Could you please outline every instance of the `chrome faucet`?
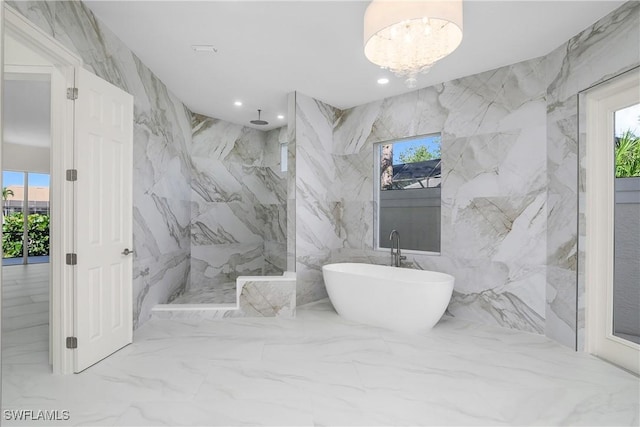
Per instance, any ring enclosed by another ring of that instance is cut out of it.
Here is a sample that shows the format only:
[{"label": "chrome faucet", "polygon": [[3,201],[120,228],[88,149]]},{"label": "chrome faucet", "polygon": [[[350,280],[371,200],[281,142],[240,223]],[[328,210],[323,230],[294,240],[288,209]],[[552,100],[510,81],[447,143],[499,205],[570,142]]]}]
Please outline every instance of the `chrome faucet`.
[{"label": "chrome faucet", "polygon": [[[406,256],[401,256],[400,241],[400,236],[398,231],[394,229],[391,232],[389,238],[391,242],[391,266],[400,267],[401,265],[401,261],[406,259]],[[396,251],[394,253],[394,245],[396,248]],[[394,237],[396,242],[395,246],[394,243]]]}]

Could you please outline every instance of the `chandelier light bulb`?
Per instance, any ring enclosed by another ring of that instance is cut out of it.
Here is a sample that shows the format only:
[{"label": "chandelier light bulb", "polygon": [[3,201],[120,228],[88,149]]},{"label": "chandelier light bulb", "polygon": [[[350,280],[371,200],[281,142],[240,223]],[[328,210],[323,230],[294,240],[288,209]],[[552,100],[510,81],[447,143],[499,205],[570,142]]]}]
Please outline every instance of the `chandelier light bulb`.
[{"label": "chandelier light bulb", "polygon": [[364,52],[368,60],[384,69],[388,69],[398,76],[404,78],[408,87],[415,87],[417,83],[417,76],[428,71],[434,63],[453,52],[461,44],[463,32],[462,0],[443,0],[439,1],[419,0],[373,0],[366,10],[364,20]]}]

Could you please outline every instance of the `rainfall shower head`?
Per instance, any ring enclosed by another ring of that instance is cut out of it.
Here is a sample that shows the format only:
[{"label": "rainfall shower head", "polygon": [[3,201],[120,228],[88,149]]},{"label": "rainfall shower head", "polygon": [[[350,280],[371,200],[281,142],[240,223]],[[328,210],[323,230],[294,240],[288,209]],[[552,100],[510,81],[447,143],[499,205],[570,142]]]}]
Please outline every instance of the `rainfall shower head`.
[{"label": "rainfall shower head", "polygon": [[256,125],[268,125],[268,122],[260,119],[261,114],[261,110],[259,108],[258,111],[258,119],[256,120],[251,120],[250,123]]}]

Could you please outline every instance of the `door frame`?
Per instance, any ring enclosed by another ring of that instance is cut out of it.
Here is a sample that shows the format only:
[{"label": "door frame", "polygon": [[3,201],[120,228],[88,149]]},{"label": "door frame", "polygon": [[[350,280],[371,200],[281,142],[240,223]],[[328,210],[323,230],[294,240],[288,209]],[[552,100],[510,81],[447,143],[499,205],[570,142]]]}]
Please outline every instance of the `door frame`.
[{"label": "door frame", "polygon": [[73,252],[74,244],[74,192],[73,185],[65,180],[65,170],[74,168],[74,103],[66,98],[66,87],[74,87],[75,68],[82,66],[81,58],[47,34],[9,6],[4,4],[4,32],[48,60],[63,78],[52,79],[51,156],[51,202],[50,291],[50,343],[49,354],[54,373],[59,374],[73,373],[74,352],[65,347],[65,337],[74,336],[73,302],[75,279],[74,269],[64,263],[64,253]]},{"label": "door frame", "polygon": [[586,351],[622,367],[638,373],[638,357],[640,345],[636,344],[613,335],[613,316],[614,242],[615,186],[613,169],[615,165],[614,150],[612,146],[601,142],[612,140],[614,133],[613,112],[621,108],[624,103],[637,103],[640,99],[637,89],[640,85],[640,70],[636,69],[626,74],[593,88],[586,93],[586,187],[585,196],[586,218],[585,289],[585,347]]}]

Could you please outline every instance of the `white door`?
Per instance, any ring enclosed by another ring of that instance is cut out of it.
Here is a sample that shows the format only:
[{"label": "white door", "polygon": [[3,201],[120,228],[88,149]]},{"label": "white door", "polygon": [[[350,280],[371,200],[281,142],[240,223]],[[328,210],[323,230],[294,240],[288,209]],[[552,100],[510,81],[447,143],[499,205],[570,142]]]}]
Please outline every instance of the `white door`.
[{"label": "white door", "polygon": [[590,91],[587,96],[586,248],[585,271],[587,305],[586,310],[586,350],[636,373],[640,372],[640,324],[639,320],[640,286],[638,279],[640,275],[640,238],[638,234],[640,213],[640,191],[621,190],[626,187],[638,187],[634,172],[616,171],[616,166],[624,165],[623,155],[620,151],[621,140],[628,127],[633,127],[636,134],[637,114],[625,121],[619,112],[630,108],[635,112],[640,101],[640,73],[635,71]]},{"label": "white door", "polygon": [[76,78],[78,97],[75,103],[75,163],[77,171],[77,181],[75,187],[76,247],[77,259],[74,302],[75,310],[74,319],[77,342],[74,368],[75,372],[81,371],[132,342],[132,257],[132,181],[133,105],[133,97],[127,93],[83,69],[77,69]]}]

